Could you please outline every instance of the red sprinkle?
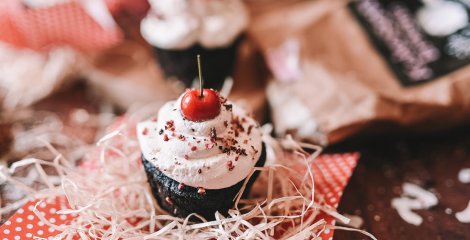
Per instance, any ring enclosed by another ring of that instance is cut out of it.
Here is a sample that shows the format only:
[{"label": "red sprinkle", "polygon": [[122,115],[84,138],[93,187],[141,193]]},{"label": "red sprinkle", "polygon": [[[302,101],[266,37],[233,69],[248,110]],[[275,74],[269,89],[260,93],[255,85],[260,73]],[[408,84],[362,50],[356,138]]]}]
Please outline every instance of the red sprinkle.
[{"label": "red sprinkle", "polygon": [[179,190],[183,190],[185,186],[183,183],[179,183],[178,188]]},{"label": "red sprinkle", "polygon": [[197,147],[196,146],[192,146],[191,149],[191,151],[196,151],[197,149]]},{"label": "red sprinkle", "polygon": [[151,121],[156,122],[157,122],[157,118],[156,117],[153,117],[152,116]]},{"label": "red sprinkle", "polygon": [[165,200],[168,204],[173,205],[173,203],[170,197],[166,197]]},{"label": "red sprinkle", "polygon": [[234,166],[233,167],[233,162],[229,160],[227,163],[227,166],[229,171],[233,170]]},{"label": "red sprinkle", "polygon": [[205,148],[208,149],[212,149],[214,146],[214,144],[212,143],[208,144],[205,144]]},{"label": "red sprinkle", "polygon": [[187,160],[189,160],[189,156],[187,155],[188,154],[184,155],[184,158]]},{"label": "red sprinkle", "polygon": [[169,141],[168,135],[165,134],[163,140],[165,141]]},{"label": "red sprinkle", "polygon": [[167,120],[166,125],[170,128],[174,125],[174,121],[172,120],[168,121]]},{"label": "red sprinkle", "polygon": [[206,193],[205,189],[201,187],[198,187],[198,194],[203,195],[207,194]]},{"label": "red sprinkle", "polygon": [[147,135],[148,133],[148,129],[146,128],[144,128],[142,132],[143,135]]}]

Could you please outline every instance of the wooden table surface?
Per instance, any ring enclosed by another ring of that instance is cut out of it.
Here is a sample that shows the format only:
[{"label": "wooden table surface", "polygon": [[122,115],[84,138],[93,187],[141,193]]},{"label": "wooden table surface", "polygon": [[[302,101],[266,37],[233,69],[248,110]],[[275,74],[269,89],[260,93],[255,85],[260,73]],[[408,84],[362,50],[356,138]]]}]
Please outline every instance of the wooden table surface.
[{"label": "wooden table surface", "polygon": [[[377,136],[352,139],[330,147],[325,151],[332,152],[357,151],[361,153],[361,158],[342,199],[339,208],[339,212],[360,216],[365,221],[362,228],[373,234],[379,239],[470,239],[470,224],[464,224],[457,221],[454,215],[456,211],[460,211],[466,207],[470,197],[470,184],[464,185],[458,181],[457,176],[460,169],[470,167],[470,127],[464,127],[455,130],[430,136]],[[429,210],[417,211],[425,219],[421,226],[410,225],[402,220],[390,205],[391,199],[400,195],[403,182],[416,183],[436,193],[439,199],[439,204]],[[37,104],[34,108],[55,112],[68,124],[70,111],[77,108],[84,108],[91,112],[96,112],[96,106],[86,99],[83,86],[79,86],[55,95]],[[93,129],[77,129],[72,127],[66,129],[69,133],[89,142],[93,140]],[[364,236],[356,233],[337,231],[334,239],[368,239]],[[0,144],[0,155],[6,151],[6,147]],[[452,214],[445,214],[448,208],[452,210]],[[0,125],[0,130],[5,131],[5,125]]]},{"label": "wooden table surface", "polygon": [[[331,147],[326,151],[358,151],[362,154],[359,163],[345,191],[339,207],[339,212],[352,214],[360,216],[365,222],[362,228],[373,234],[379,239],[442,239],[453,240],[470,239],[470,224],[459,223],[455,217],[455,213],[464,210],[470,200],[470,184],[462,184],[457,177],[459,171],[463,168],[470,168],[470,127],[463,127],[446,132],[424,136],[378,136],[349,140]],[[391,206],[391,198],[400,197],[403,182],[415,183],[435,193],[439,199],[439,204],[431,209],[416,211],[424,220],[421,226],[416,226],[409,224],[402,220]],[[334,239],[367,239],[359,234],[337,231]]]}]

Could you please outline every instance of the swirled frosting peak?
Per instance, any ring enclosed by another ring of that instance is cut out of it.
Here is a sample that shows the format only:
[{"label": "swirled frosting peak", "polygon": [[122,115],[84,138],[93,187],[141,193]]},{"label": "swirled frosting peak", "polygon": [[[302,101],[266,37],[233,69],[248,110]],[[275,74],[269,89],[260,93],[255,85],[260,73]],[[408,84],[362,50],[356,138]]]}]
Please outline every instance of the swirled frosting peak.
[{"label": "swirled frosting peak", "polygon": [[202,122],[195,122],[184,118],[181,112],[181,97],[176,101],[168,102],[160,110],[156,119],[145,121],[138,124],[137,128],[139,141],[144,157],[157,167],[162,173],[178,182],[194,187],[202,187],[208,189],[220,189],[232,186],[246,178],[250,173],[261,155],[262,146],[261,139],[261,132],[257,123],[245,110],[221,97],[222,107],[219,115],[213,119]]}]

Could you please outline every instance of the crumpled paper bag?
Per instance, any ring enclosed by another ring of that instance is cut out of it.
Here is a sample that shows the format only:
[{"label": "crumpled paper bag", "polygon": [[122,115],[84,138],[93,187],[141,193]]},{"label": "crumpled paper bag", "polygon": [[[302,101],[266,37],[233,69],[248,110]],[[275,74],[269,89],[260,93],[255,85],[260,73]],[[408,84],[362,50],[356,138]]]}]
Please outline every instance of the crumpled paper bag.
[{"label": "crumpled paper bag", "polygon": [[[400,81],[389,63],[393,59],[384,57],[375,46],[373,40],[368,34],[367,29],[361,25],[348,6],[349,2],[336,0],[298,1],[292,0],[265,7],[261,4],[252,4],[253,22],[249,32],[263,50],[274,76],[268,89],[268,97],[272,105],[273,119],[279,133],[291,132],[320,143],[335,142],[357,133],[403,131],[427,131],[445,128],[464,122],[470,118],[470,97],[467,93],[470,89],[470,66],[462,66],[456,70],[424,82],[406,86]],[[292,41],[300,46],[298,52],[288,48]],[[291,60],[293,56],[299,58],[297,64]]]}]

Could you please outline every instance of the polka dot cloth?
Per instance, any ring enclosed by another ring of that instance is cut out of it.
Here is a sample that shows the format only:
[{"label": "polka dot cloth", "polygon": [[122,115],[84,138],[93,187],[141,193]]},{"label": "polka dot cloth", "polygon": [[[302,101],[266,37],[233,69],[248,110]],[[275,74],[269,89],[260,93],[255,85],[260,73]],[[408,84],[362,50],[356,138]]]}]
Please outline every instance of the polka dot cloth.
[{"label": "polka dot cloth", "polygon": [[[33,210],[38,201],[31,201],[20,209],[7,221],[0,227],[0,240],[13,240],[41,238],[42,239],[51,239],[56,235],[60,233],[49,226],[43,223],[33,211]],[[50,200],[45,200],[38,205],[37,208],[41,215],[50,221],[57,225],[65,224],[74,218],[72,215],[65,215],[56,213],[59,209],[66,208],[66,199],[61,197]]]},{"label": "polka dot cloth", "polygon": [[[346,185],[359,158],[359,154],[355,153],[323,155],[314,160],[313,169],[316,194],[324,197],[326,202],[335,208],[338,206],[343,190]],[[35,237],[50,239],[60,233],[41,222],[32,211],[37,202],[29,202],[0,227],[0,240],[23,239],[32,239]],[[53,201],[43,202],[38,206],[38,210],[43,214],[45,218],[57,225],[66,223],[72,219],[72,216],[57,214],[58,210],[66,207],[65,198],[58,198]],[[321,240],[328,240],[333,238],[333,230],[327,228],[321,235]],[[335,225],[335,219],[324,213],[320,213],[318,219],[323,218],[328,224]]]},{"label": "polka dot cloth", "polygon": [[[52,46],[63,45],[71,46],[77,49],[84,50],[96,50],[110,47],[116,44],[122,39],[123,35],[121,31],[118,27],[104,28],[95,21],[84,9],[80,3],[71,1],[66,3],[58,4],[45,8],[37,8],[31,9],[22,4],[22,0],[10,0],[6,1],[0,1],[0,41],[6,42],[20,48],[28,48],[36,50],[46,50]],[[108,7],[111,12],[116,10],[118,0],[107,0]]]},{"label": "polka dot cloth", "polygon": [[[347,153],[345,154],[328,154],[322,155],[316,159],[315,159],[312,167],[315,183],[315,192],[317,197],[319,195],[324,198],[325,202],[336,209],[337,208],[344,189],[350,178],[359,158],[359,153]],[[334,218],[322,212],[318,216],[319,219],[324,219],[330,225],[335,225],[335,218]],[[334,231],[331,229],[325,229],[321,236],[321,239],[326,240],[332,239]]]}]

